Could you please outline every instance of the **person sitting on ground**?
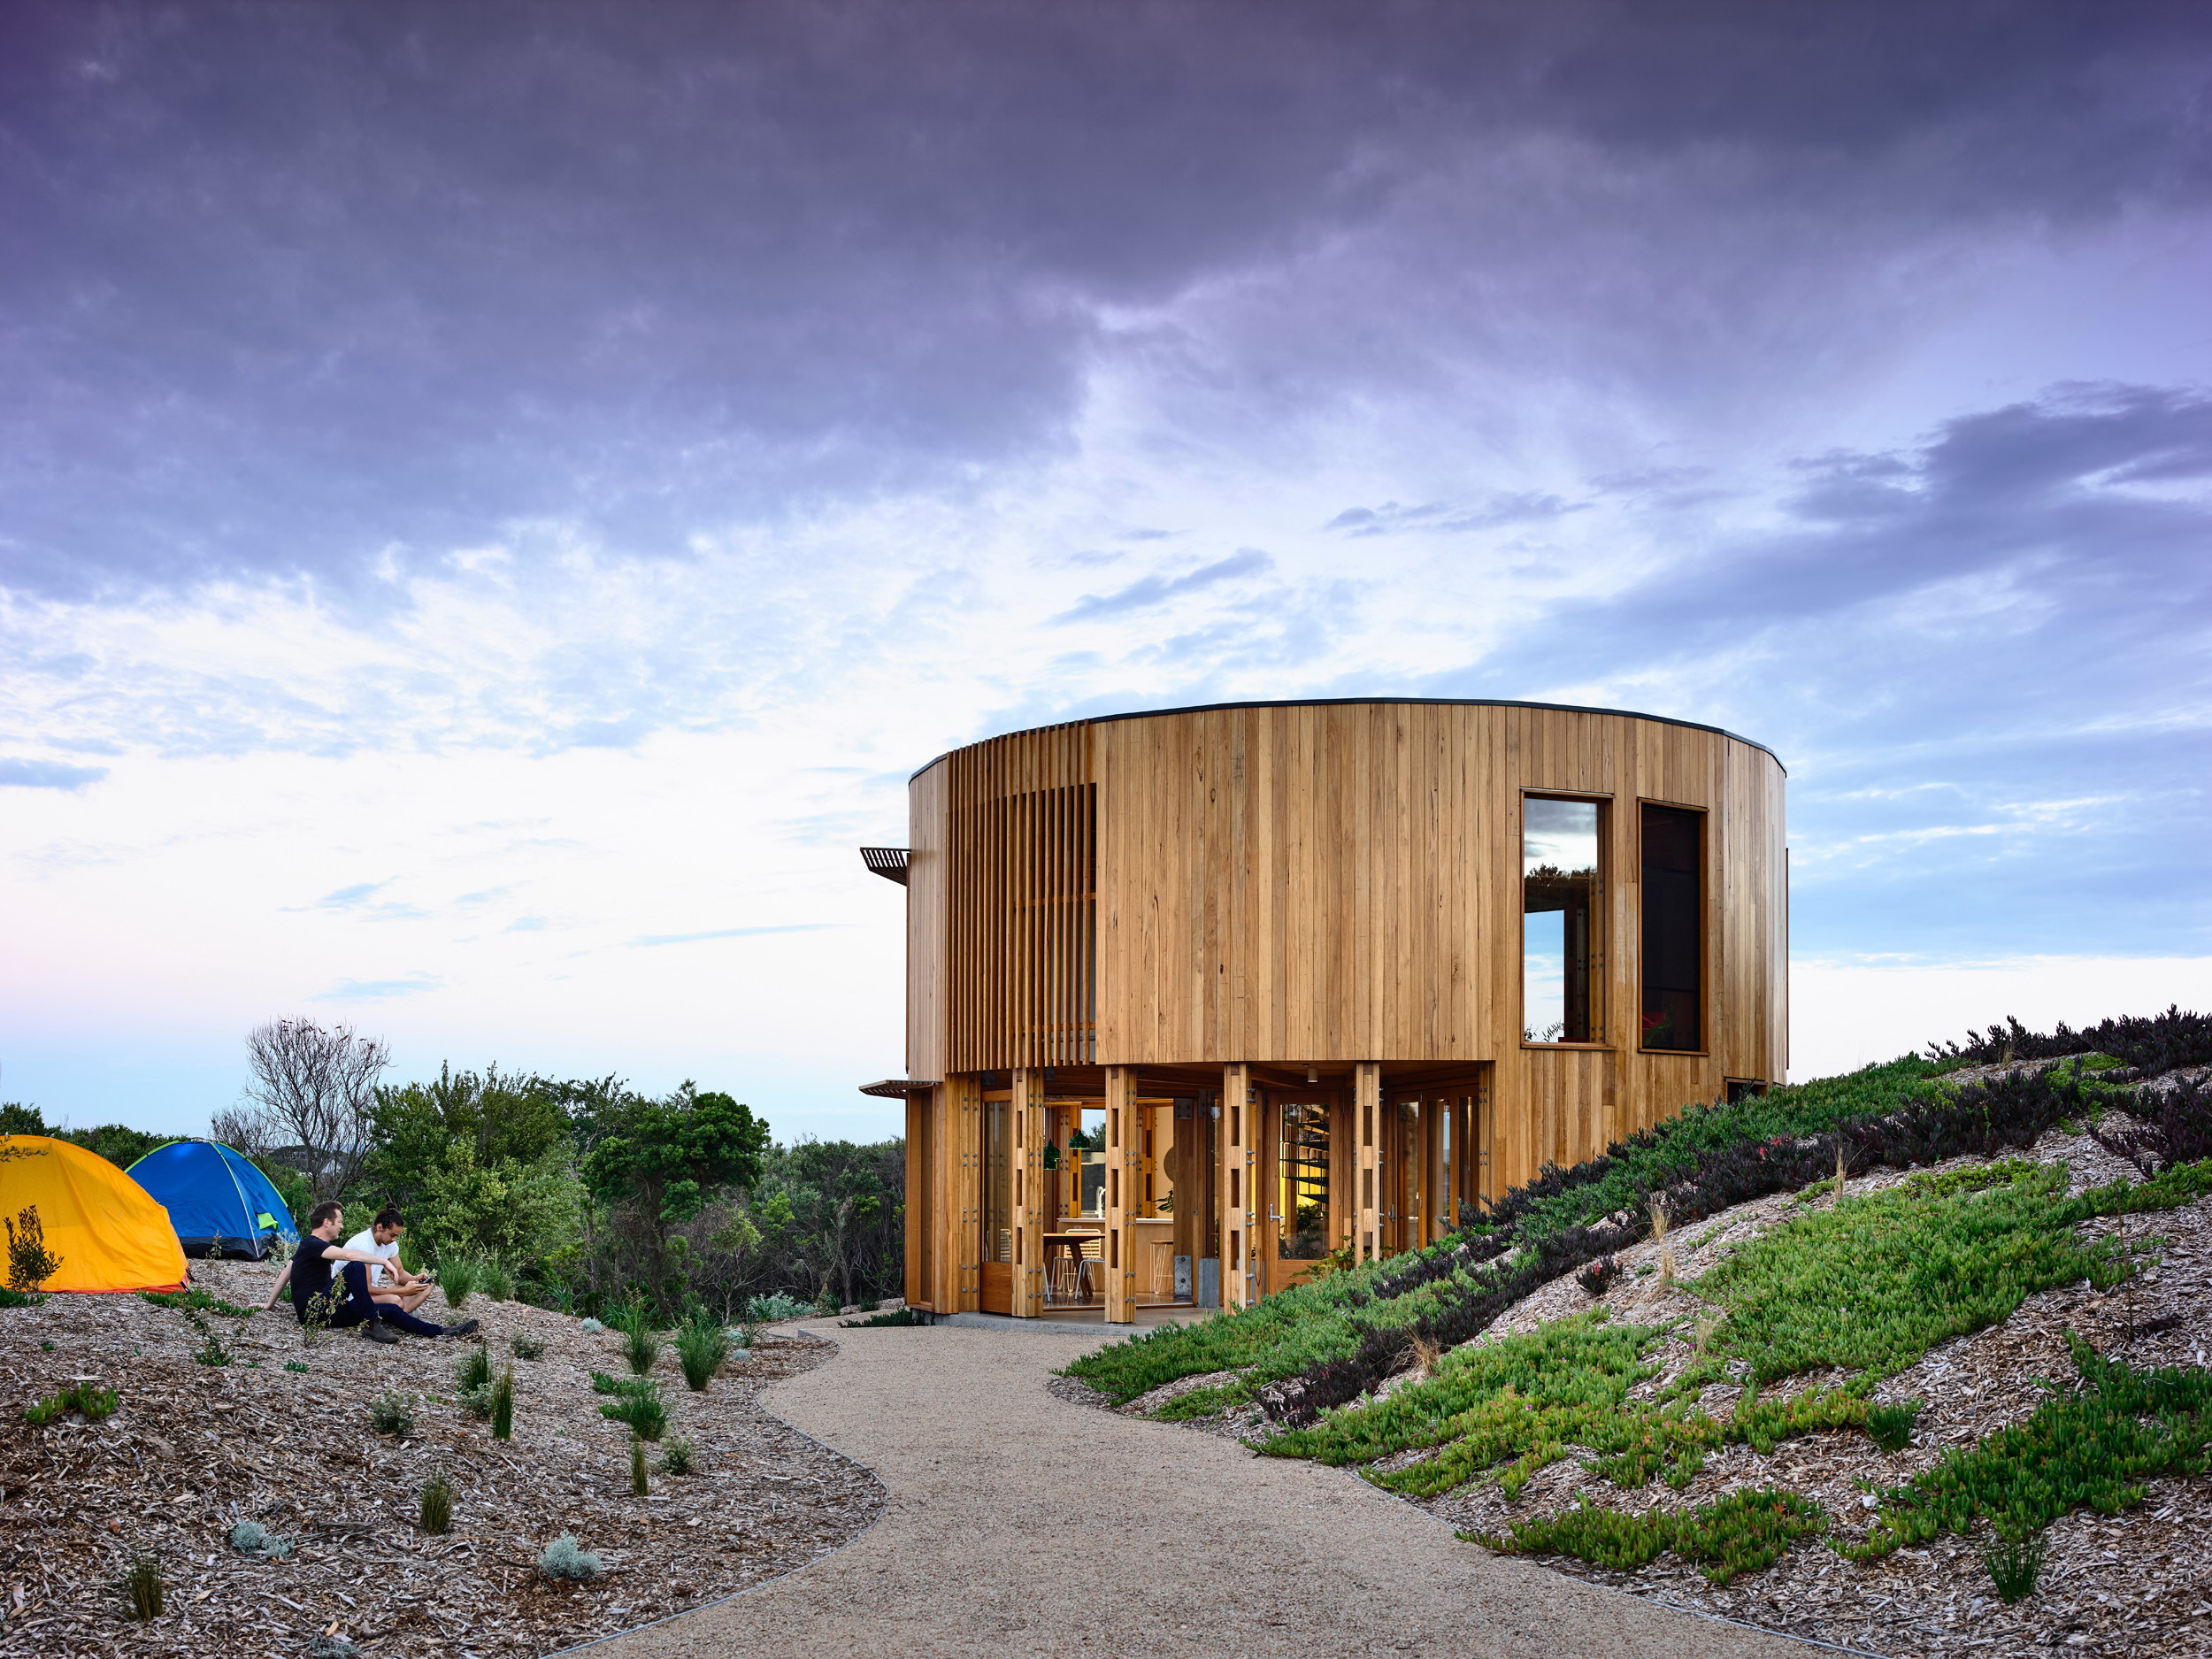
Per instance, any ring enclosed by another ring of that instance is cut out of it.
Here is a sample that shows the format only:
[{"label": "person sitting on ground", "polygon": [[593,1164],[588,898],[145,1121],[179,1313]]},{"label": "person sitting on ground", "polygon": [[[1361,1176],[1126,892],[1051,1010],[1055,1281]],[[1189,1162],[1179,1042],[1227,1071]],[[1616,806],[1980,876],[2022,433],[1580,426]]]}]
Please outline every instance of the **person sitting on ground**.
[{"label": "person sitting on ground", "polygon": [[431,1280],[405,1268],[400,1258],[400,1239],[405,1226],[397,1208],[388,1206],[377,1215],[372,1225],[345,1240],[345,1249],[365,1252],[381,1259],[365,1265],[371,1298],[380,1304],[392,1304],[411,1315],[434,1287]]},{"label": "person sitting on ground", "polygon": [[[379,1256],[342,1247],[334,1242],[343,1229],[343,1207],[334,1201],[324,1201],[309,1212],[310,1229],[265,1307],[273,1309],[287,1281],[290,1282],[295,1315],[304,1325],[319,1310],[325,1323],[334,1329],[360,1325],[368,1340],[387,1344],[397,1342],[396,1330],[424,1336],[464,1336],[478,1328],[474,1318],[442,1326],[421,1320],[389,1303],[378,1303],[368,1293],[366,1266],[384,1260]],[[334,1268],[340,1270],[334,1284]]]}]

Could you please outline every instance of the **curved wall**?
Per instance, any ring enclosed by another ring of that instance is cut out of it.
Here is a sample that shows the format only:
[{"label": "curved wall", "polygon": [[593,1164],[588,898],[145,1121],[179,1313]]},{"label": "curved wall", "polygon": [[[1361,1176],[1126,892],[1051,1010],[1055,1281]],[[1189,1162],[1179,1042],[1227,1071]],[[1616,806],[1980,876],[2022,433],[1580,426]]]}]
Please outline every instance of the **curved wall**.
[{"label": "curved wall", "polygon": [[[1491,1064],[1500,1178],[1517,1181],[1548,1161],[1571,1162],[1736,1079],[1778,1080],[1786,1063],[1786,890],[1783,767],[1761,746],[1712,729],[1627,713],[1524,704],[1377,701],[1229,706],[1105,718],[1014,733],[953,751],[914,777],[910,870],[909,1071],[919,1079],[1038,1064]],[[1530,791],[1605,803],[1592,1043],[1532,1046],[1521,1041],[1521,810]],[[1639,804],[1649,801],[1703,811],[1705,1049],[1692,1055],[1638,1048]]]}]

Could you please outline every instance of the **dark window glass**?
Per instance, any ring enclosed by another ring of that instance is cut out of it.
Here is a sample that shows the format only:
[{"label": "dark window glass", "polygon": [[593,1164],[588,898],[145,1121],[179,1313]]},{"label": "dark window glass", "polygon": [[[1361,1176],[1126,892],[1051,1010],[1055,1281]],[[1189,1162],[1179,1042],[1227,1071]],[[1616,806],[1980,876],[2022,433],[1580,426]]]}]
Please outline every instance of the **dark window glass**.
[{"label": "dark window glass", "polygon": [[1655,1050],[1694,1051],[1701,1049],[1702,813],[1645,803],[1641,810],[1641,1047]]},{"label": "dark window glass", "polygon": [[1524,1041],[1534,1042],[1585,1042],[1596,1041],[1592,1006],[1593,918],[1599,876],[1600,807],[1596,803],[1530,797],[1524,800]]}]

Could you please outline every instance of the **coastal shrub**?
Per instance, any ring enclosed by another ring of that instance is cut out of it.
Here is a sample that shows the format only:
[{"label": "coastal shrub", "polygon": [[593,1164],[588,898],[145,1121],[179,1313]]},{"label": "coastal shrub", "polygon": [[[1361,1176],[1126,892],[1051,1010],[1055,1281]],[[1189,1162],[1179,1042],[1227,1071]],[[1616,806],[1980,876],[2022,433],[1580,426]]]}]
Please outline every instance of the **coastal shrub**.
[{"label": "coastal shrub", "polygon": [[1616,1258],[1609,1255],[1596,1258],[1576,1273],[1577,1281],[1586,1293],[1594,1298],[1602,1296],[1606,1290],[1617,1277],[1621,1270]]},{"label": "coastal shrub", "polygon": [[545,1341],[540,1337],[517,1330],[510,1335],[510,1348],[516,1357],[527,1361],[541,1359],[546,1348]]},{"label": "coastal shrub", "polygon": [[396,1389],[388,1388],[371,1402],[369,1409],[371,1425],[375,1432],[403,1440],[411,1434],[414,1425],[417,1398],[413,1394],[403,1394]]},{"label": "coastal shrub", "polygon": [[627,1425],[639,1438],[657,1442],[661,1439],[669,1420],[666,1407],[657,1385],[648,1381],[623,1389],[600,1408],[603,1417]]},{"label": "coastal shrub", "polygon": [[124,1582],[124,1594],[133,1617],[143,1624],[163,1616],[165,1604],[165,1588],[159,1562],[150,1555],[141,1554],[134,1558],[127,1571]]},{"label": "coastal shrub", "polygon": [[426,1534],[443,1535],[450,1530],[454,1500],[454,1489],[445,1473],[434,1472],[425,1483],[420,1492],[419,1522],[421,1530]]},{"label": "coastal shrub", "polygon": [[238,1553],[266,1560],[286,1558],[292,1547],[288,1540],[271,1531],[260,1523],[250,1519],[242,1519],[233,1526],[228,1535],[228,1544]]},{"label": "coastal shrub", "polygon": [[661,1472],[672,1476],[685,1476],[695,1472],[699,1461],[695,1445],[688,1438],[680,1436],[669,1440],[664,1445],[659,1464]]},{"label": "coastal shrub", "polygon": [[840,1325],[846,1328],[887,1326],[913,1326],[926,1324],[926,1317],[912,1309],[901,1308],[857,1318],[841,1320]]},{"label": "coastal shrub", "polygon": [[0,1285],[0,1309],[24,1307],[36,1305],[43,1300],[42,1294],[20,1292]]},{"label": "coastal shrub", "polygon": [[588,1317],[580,1320],[579,1329],[587,1334],[596,1334],[605,1331],[608,1327],[595,1317]]},{"label": "coastal shrub", "polygon": [[6,1283],[8,1289],[27,1295],[38,1293],[62,1266],[62,1258],[47,1249],[42,1220],[35,1203],[23,1208],[15,1217],[4,1219],[8,1240]]},{"label": "coastal shrub", "polygon": [[603,1564],[597,1554],[581,1549],[573,1535],[565,1534],[546,1546],[538,1558],[537,1570],[548,1578],[564,1581],[588,1581],[598,1577],[603,1570]]},{"label": "coastal shrub", "polygon": [[1709,1582],[1723,1586],[1740,1575],[1763,1571],[1795,1543],[1821,1531],[1825,1519],[1818,1505],[1795,1494],[1772,1490],[1740,1490],[1712,1502],[1682,1511],[1628,1514],[1591,1504],[1586,1495],[1576,1506],[1556,1515],[1513,1524],[1505,1535],[1461,1533],[1461,1537],[1505,1554],[1561,1554],[1623,1571],[1636,1571],[1669,1549],[1695,1563]]},{"label": "coastal shrub", "polygon": [[741,1321],[747,1324],[767,1324],[803,1317],[814,1311],[813,1304],[801,1301],[785,1293],[753,1296],[745,1302],[741,1313]]},{"label": "coastal shrub", "polygon": [[688,1387],[695,1392],[703,1391],[728,1357],[730,1344],[728,1334],[718,1320],[702,1316],[687,1322],[677,1333],[675,1345],[680,1365]]},{"label": "coastal shrub", "polygon": [[2146,1125],[2139,1130],[2099,1125],[2091,1129],[2092,1135],[2108,1150],[2131,1161],[2145,1176],[2154,1176],[2177,1164],[2212,1158],[2212,1079],[2172,1079],[2157,1088],[2140,1090],[2129,1107],[2129,1115]]},{"label": "coastal shrub", "polygon": [[192,1356],[198,1364],[210,1367],[221,1367],[230,1365],[234,1356],[219,1338],[204,1313],[196,1309],[187,1310],[186,1318],[202,1339],[200,1346],[193,1351]]},{"label": "coastal shrub", "polygon": [[2212,1018],[2171,1006],[2159,1016],[2113,1018],[2076,1032],[2061,1021],[2051,1033],[2030,1032],[2015,1018],[1970,1035],[1966,1042],[1939,1042],[1926,1050],[1930,1058],[1949,1069],[1970,1065],[2095,1055],[2109,1056],[2141,1075],[2153,1076],[2182,1067],[2212,1064]]}]

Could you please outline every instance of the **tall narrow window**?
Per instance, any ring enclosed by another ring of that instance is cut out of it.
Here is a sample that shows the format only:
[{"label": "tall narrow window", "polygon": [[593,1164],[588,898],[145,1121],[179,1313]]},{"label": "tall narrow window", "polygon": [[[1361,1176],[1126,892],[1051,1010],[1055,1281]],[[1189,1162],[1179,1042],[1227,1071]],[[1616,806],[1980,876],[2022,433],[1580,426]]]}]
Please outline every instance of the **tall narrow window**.
[{"label": "tall narrow window", "polygon": [[1647,803],[1641,808],[1641,1047],[1654,1050],[1697,1051],[1703,1048],[1701,1025],[1702,813]]},{"label": "tall narrow window", "polygon": [[1281,1131],[1278,1154],[1279,1187],[1279,1256],[1285,1260],[1317,1260],[1327,1254],[1330,1204],[1331,1108],[1325,1103],[1285,1103],[1280,1109]]},{"label": "tall narrow window", "polygon": [[1597,1041],[1593,1015],[1593,926],[1600,871],[1600,803],[1531,796],[1524,799],[1524,1041],[1531,1042],[1588,1042]]},{"label": "tall narrow window", "polygon": [[1013,1225],[1011,1133],[1014,1111],[1010,1099],[1003,1096],[985,1100],[985,1161],[983,1235],[986,1260],[1010,1263],[1013,1258],[1012,1232]]}]

